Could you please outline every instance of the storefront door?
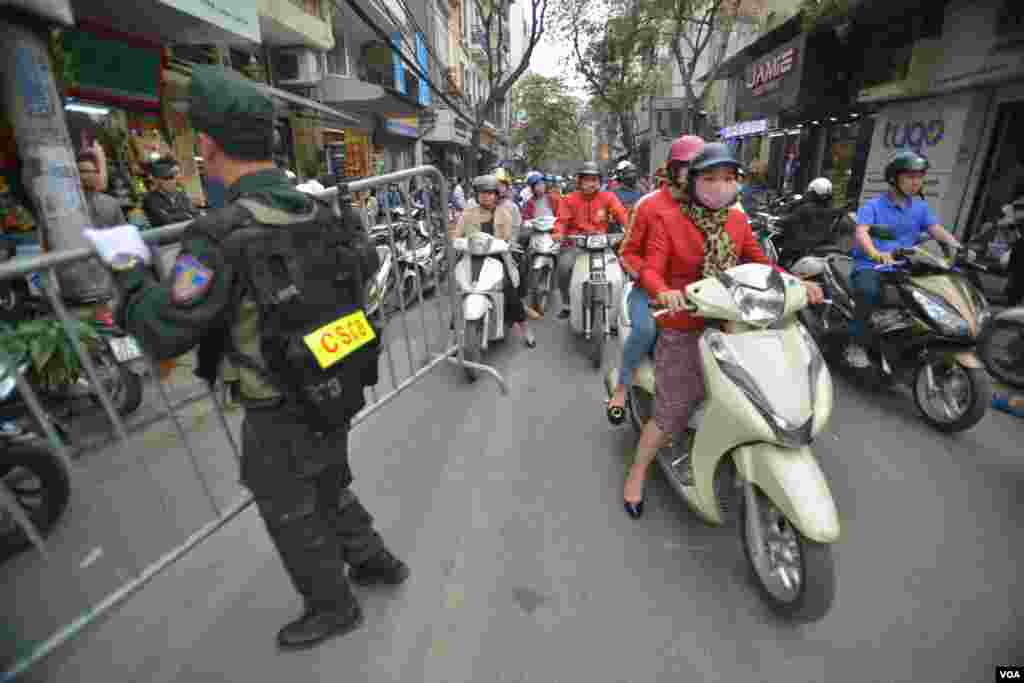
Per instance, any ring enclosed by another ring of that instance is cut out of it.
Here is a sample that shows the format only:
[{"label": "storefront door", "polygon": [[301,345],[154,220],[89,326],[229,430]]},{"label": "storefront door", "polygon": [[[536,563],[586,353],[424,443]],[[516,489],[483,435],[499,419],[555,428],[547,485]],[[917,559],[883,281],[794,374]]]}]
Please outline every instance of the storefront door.
[{"label": "storefront door", "polygon": [[996,221],[1002,214],[1002,207],[1016,199],[1024,196],[1024,136],[1021,132],[1024,128],[1024,101],[1003,103],[999,107],[994,136],[969,224],[969,235],[975,234],[984,223]]}]

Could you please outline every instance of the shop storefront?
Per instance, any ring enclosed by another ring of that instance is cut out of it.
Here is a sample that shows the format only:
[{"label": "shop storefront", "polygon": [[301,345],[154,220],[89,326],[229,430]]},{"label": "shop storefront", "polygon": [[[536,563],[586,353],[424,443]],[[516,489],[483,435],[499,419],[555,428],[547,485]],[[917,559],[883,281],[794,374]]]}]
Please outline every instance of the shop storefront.
[{"label": "shop storefront", "polygon": [[379,118],[378,125],[373,137],[375,161],[377,166],[376,173],[385,173],[413,167],[415,158],[415,145],[419,135],[419,126],[417,117],[411,116],[402,116],[386,115]]},{"label": "shop storefront", "polygon": [[423,139],[426,162],[436,166],[448,177],[464,177],[467,171],[466,157],[471,141],[471,134],[468,124],[448,109],[437,109],[434,114],[434,119],[424,132]]}]

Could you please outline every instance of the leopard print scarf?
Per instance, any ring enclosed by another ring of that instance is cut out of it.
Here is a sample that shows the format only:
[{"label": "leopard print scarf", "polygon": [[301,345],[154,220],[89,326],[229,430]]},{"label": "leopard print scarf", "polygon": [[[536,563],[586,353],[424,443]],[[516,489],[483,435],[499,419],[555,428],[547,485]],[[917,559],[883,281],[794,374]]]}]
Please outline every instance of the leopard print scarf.
[{"label": "leopard print scarf", "polygon": [[729,207],[718,210],[713,210],[700,206],[695,203],[682,207],[684,213],[705,236],[704,253],[703,277],[714,277],[738,264],[738,256],[735,242],[725,228],[729,213]]}]

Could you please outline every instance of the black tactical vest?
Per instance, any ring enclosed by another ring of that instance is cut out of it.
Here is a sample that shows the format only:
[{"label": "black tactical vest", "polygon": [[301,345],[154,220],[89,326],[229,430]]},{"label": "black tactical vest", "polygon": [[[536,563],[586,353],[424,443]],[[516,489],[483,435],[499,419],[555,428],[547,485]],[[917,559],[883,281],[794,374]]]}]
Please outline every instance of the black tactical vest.
[{"label": "black tactical vest", "polygon": [[362,244],[328,206],[318,201],[315,215],[307,221],[282,225],[261,224],[243,203],[234,202],[222,221],[204,230],[223,249],[236,274],[234,297],[237,302],[247,297],[257,304],[260,315],[260,346],[265,367],[238,353],[229,354],[232,360],[260,373],[296,407],[313,429],[326,432],[347,426],[351,418],[365,405],[364,388],[378,382],[379,333],[364,314],[364,285],[376,267],[376,251]]}]

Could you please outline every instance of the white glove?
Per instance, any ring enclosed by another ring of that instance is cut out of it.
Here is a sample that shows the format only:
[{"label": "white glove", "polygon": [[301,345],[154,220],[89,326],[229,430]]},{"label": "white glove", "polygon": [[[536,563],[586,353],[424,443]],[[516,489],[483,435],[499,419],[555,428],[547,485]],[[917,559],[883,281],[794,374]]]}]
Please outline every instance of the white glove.
[{"label": "white glove", "polygon": [[112,263],[115,257],[122,254],[127,254],[141,258],[148,265],[151,261],[151,253],[149,247],[142,239],[137,226],[126,224],[120,226],[98,230],[94,229],[87,229],[83,231],[84,236],[93,244],[101,260],[108,265]]}]

